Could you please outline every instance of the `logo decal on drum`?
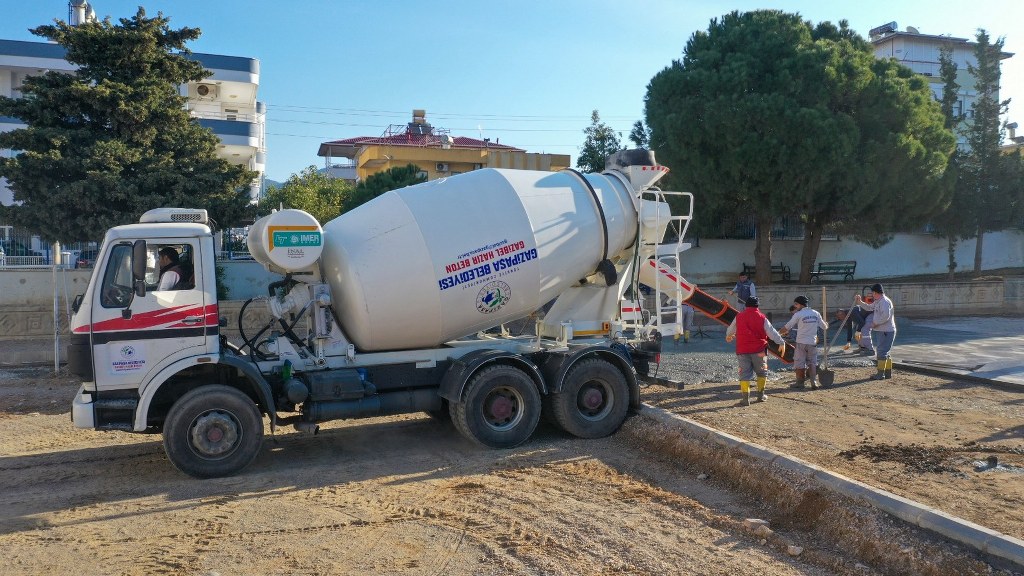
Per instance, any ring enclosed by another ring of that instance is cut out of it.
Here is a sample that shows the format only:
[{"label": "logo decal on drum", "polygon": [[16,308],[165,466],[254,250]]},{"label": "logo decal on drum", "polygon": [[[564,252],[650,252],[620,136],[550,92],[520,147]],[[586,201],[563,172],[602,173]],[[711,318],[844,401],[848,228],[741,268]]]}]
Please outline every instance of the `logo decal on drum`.
[{"label": "logo decal on drum", "polygon": [[476,300],[476,306],[479,312],[489,314],[500,309],[509,301],[511,292],[510,286],[506,283],[502,281],[494,281],[485,285],[478,293]]}]

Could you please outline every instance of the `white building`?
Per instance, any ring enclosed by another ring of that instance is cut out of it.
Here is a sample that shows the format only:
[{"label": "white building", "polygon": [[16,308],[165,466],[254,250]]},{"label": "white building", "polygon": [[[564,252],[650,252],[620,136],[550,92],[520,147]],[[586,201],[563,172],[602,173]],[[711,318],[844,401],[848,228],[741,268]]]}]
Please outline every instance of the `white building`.
[{"label": "white building", "polygon": [[[229,162],[243,165],[259,173],[249,189],[252,200],[258,199],[261,193],[266,160],[265,125],[265,104],[257,100],[260,76],[260,61],[252,58],[194,53],[187,57],[200,63],[214,74],[201,82],[179,87],[180,93],[188,98],[187,106],[200,125],[211,129],[220,140],[218,155]],[[63,47],[52,43],[0,39],[0,96],[20,97],[20,88],[26,77],[48,71],[72,72],[77,68],[64,60],[65,51]],[[76,24],[88,19],[89,6],[80,0],[71,2],[71,23]],[[26,126],[18,118],[0,116],[0,133]],[[4,179],[0,179],[0,204],[9,205],[13,202],[13,196]],[[0,149],[0,155],[10,156],[13,151]]]},{"label": "white building", "polygon": [[[908,26],[905,31],[898,31],[896,21],[875,28],[870,31],[870,39],[877,58],[893,58],[910,69],[929,78],[931,89],[936,100],[941,100],[943,89],[939,60],[940,50],[944,46],[952,49],[952,60],[957,66],[957,82],[960,86],[958,100],[954,111],[969,121],[972,113],[972,106],[977,95],[973,76],[968,72],[968,64],[976,67],[977,63],[974,52],[977,42],[964,38],[957,38],[946,35],[934,35],[924,34],[912,26]],[[965,136],[958,134],[958,145],[962,146],[966,144]],[[1001,59],[1011,58],[1013,53],[1001,52]]]}]

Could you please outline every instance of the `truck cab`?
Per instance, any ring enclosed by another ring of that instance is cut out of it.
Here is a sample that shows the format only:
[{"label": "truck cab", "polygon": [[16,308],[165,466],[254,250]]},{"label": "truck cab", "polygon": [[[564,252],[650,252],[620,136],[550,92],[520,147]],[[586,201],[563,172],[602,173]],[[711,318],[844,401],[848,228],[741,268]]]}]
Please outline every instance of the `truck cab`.
[{"label": "truck cab", "polygon": [[[205,210],[181,210],[161,209],[149,212],[136,224],[115,227],[107,232],[86,293],[75,300],[68,357],[70,370],[83,378],[83,385],[74,406],[73,417],[76,427],[144,431],[151,423],[135,418],[135,408],[146,399],[147,390],[181,368],[219,354],[218,309],[214,276],[213,236],[207,224]],[[179,255],[176,269],[183,276],[191,276],[192,282],[180,282],[171,289],[160,290],[160,250],[169,248]]]}]

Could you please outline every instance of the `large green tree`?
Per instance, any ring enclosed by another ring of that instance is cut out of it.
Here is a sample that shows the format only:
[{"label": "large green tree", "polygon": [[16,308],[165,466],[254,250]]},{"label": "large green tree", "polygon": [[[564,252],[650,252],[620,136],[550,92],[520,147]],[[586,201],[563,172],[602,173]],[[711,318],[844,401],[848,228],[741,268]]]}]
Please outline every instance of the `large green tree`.
[{"label": "large green tree", "polygon": [[266,213],[281,206],[303,210],[311,214],[323,225],[340,214],[353,192],[353,185],[345,180],[333,178],[320,171],[314,166],[309,166],[300,173],[291,175],[281,186],[268,189],[260,204],[260,213]]},{"label": "large green tree", "polygon": [[880,243],[896,227],[905,226],[942,207],[935,198],[919,199],[927,187],[913,178],[934,182],[936,172],[941,176],[953,137],[943,129],[937,107],[931,102],[925,81],[891,62],[875,60],[869,45],[842,22],[838,27],[826,22],[815,27],[798,16],[773,9],[742,13],[734,12],[712,21],[707,31],[693,33],[682,58],[651,79],[646,98],[646,119],[661,160],[676,171],[676,182],[701,193],[702,209],[718,216],[728,209],[752,216],[756,223],[755,252],[759,283],[770,283],[771,227],[779,217],[800,217],[805,225],[805,240],[800,269],[801,281],[806,283],[825,227],[855,231],[858,238]]},{"label": "large green tree", "polygon": [[894,232],[918,229],[946,208],[952,192],[951,182],[944,179],[948,158],[955,148],[955,137],[945,124],[939,104],[934,101],[928,81],[892,59],[876,59],[870,45],[848,27],[844,21],[837,27],[827,22],[818,25],[813,31],[814,49],[820,53],[824,67],[826,98],[824,109],[838,130],[837,143],[841,153],[828,155],[823,159],[834,163],[826,169],[817,169],[827,178],[812,180],[802,190],[803,199],[798,206],[804,223],[805,235],[801,260],[800,282],[809,282],[810,270],[817,257],[820,240],[827,227],[875,246],[888,241]]},{"label": "large green tree", "polygon": [[592,110],[591,125],[584,129],[585,140],[576,164],[578,168],[585,172],[600,172],[604,170],[606,157],[620,149],[620,142],[615,130],[601,121],[598,110]]},{"label": "large green tree", "polygon": [[731,210],[753,217],[756,223],[755,259],[758,271],[756,282],[770,283],[771,229],[776,217],[797,214],[796,203],[801,199],[800,190],[828,177],[824,173],[848,145],[840,139],[840,130],[822,108],[824,77],[818,56],[812,49],[811,28],[796,15],[766,10],[743,13],[733,12],[711,22],[707,30],[693,33],[686,45],[684,56],[653,77],[647,88],[645,115],[660,162],[672,168],[674,185],[701,193],[701,212],[718,214]]},{"label": "large green tree", "polygon": [[973,270],[976,274],[982,271],[984,233],[1003,229],[1021,217],[1020,156],[1002,154],[1001,146],[1004,136],[1004,126],[1000,118],[1006,111],[1010,100],[999,100],[1000,76],[1000,64],[1004,42],[1002,37],[993,43],[985,30],[978,30],[974,52],[977,65],[968,64],[968,71],[974,77],[976,97],[971,107],[971,117],[965,124],[964,131],[968,149],[962,158],[961,169],[970,201],[966,206],[976,241]]},{"label": "large green tree", "polygon": [[256,173],[216,158],[217,137],[190,117],[177,86],[209,76],[198,62],[186,58],[186,42],[199,38],[199,28],[171,29],[162,14],[150,19],[141,7],[134,17],[112,24],[110,19],[73,26],[60,21],[30,31],[66,48],[66,61],[79,67],[74,73],[50,72],[28,77],[21,88],[22,98],[0,97],[0,115],[14,116],[28,125],[0,135],[0,147],[18,152],[13,158],[0,159],[0,175],[6,177],[18,204],[5,210],[5,217],[49,240],[70,241],[100,238],[108,227],[136,220],[145,211],[154,207],[181,206],[207,208],[222,225],[231,225],[246,213],[249,185]]}]

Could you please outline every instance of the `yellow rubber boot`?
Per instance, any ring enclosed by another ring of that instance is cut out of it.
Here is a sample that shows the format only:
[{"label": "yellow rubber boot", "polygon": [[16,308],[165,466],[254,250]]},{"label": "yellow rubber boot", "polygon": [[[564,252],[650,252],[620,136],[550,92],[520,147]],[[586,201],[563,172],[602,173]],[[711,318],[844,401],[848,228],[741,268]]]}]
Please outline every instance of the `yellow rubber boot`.
[{"label": "yellow rubber boot", "polygon": [[892,378],[892,372],[893,362],[891,358],[887,358],[885,361],[884,374],[885,378],[890,379]]},{"label": "yellow rubber boot", "polygon": [[684,336],[684,343],[688,343],[690,338],[690,330],[685,330],[684,333],[683,338]]},{"label": "yellow rubber boot", "polygon": [[758,376],[756,380],[757,384],[758,397],[757,400],[759,402],[764,402],[767,400],[767,396],[765,392],[766,382],[766,377],[762,376]]},{"label": "yellow rubber boot", "polygon": [[886,360],[882,359],[877,361],[877,373],[873,378],[876,380],[880,380],[885,379],[885,372]]},{"label": "yellow rubber boot", "polygon": [[744,406],[749,406],[750,402],[749,401],[749,381],[744,381],[740,380],[740,387],[742,398],[740,404]]}]

